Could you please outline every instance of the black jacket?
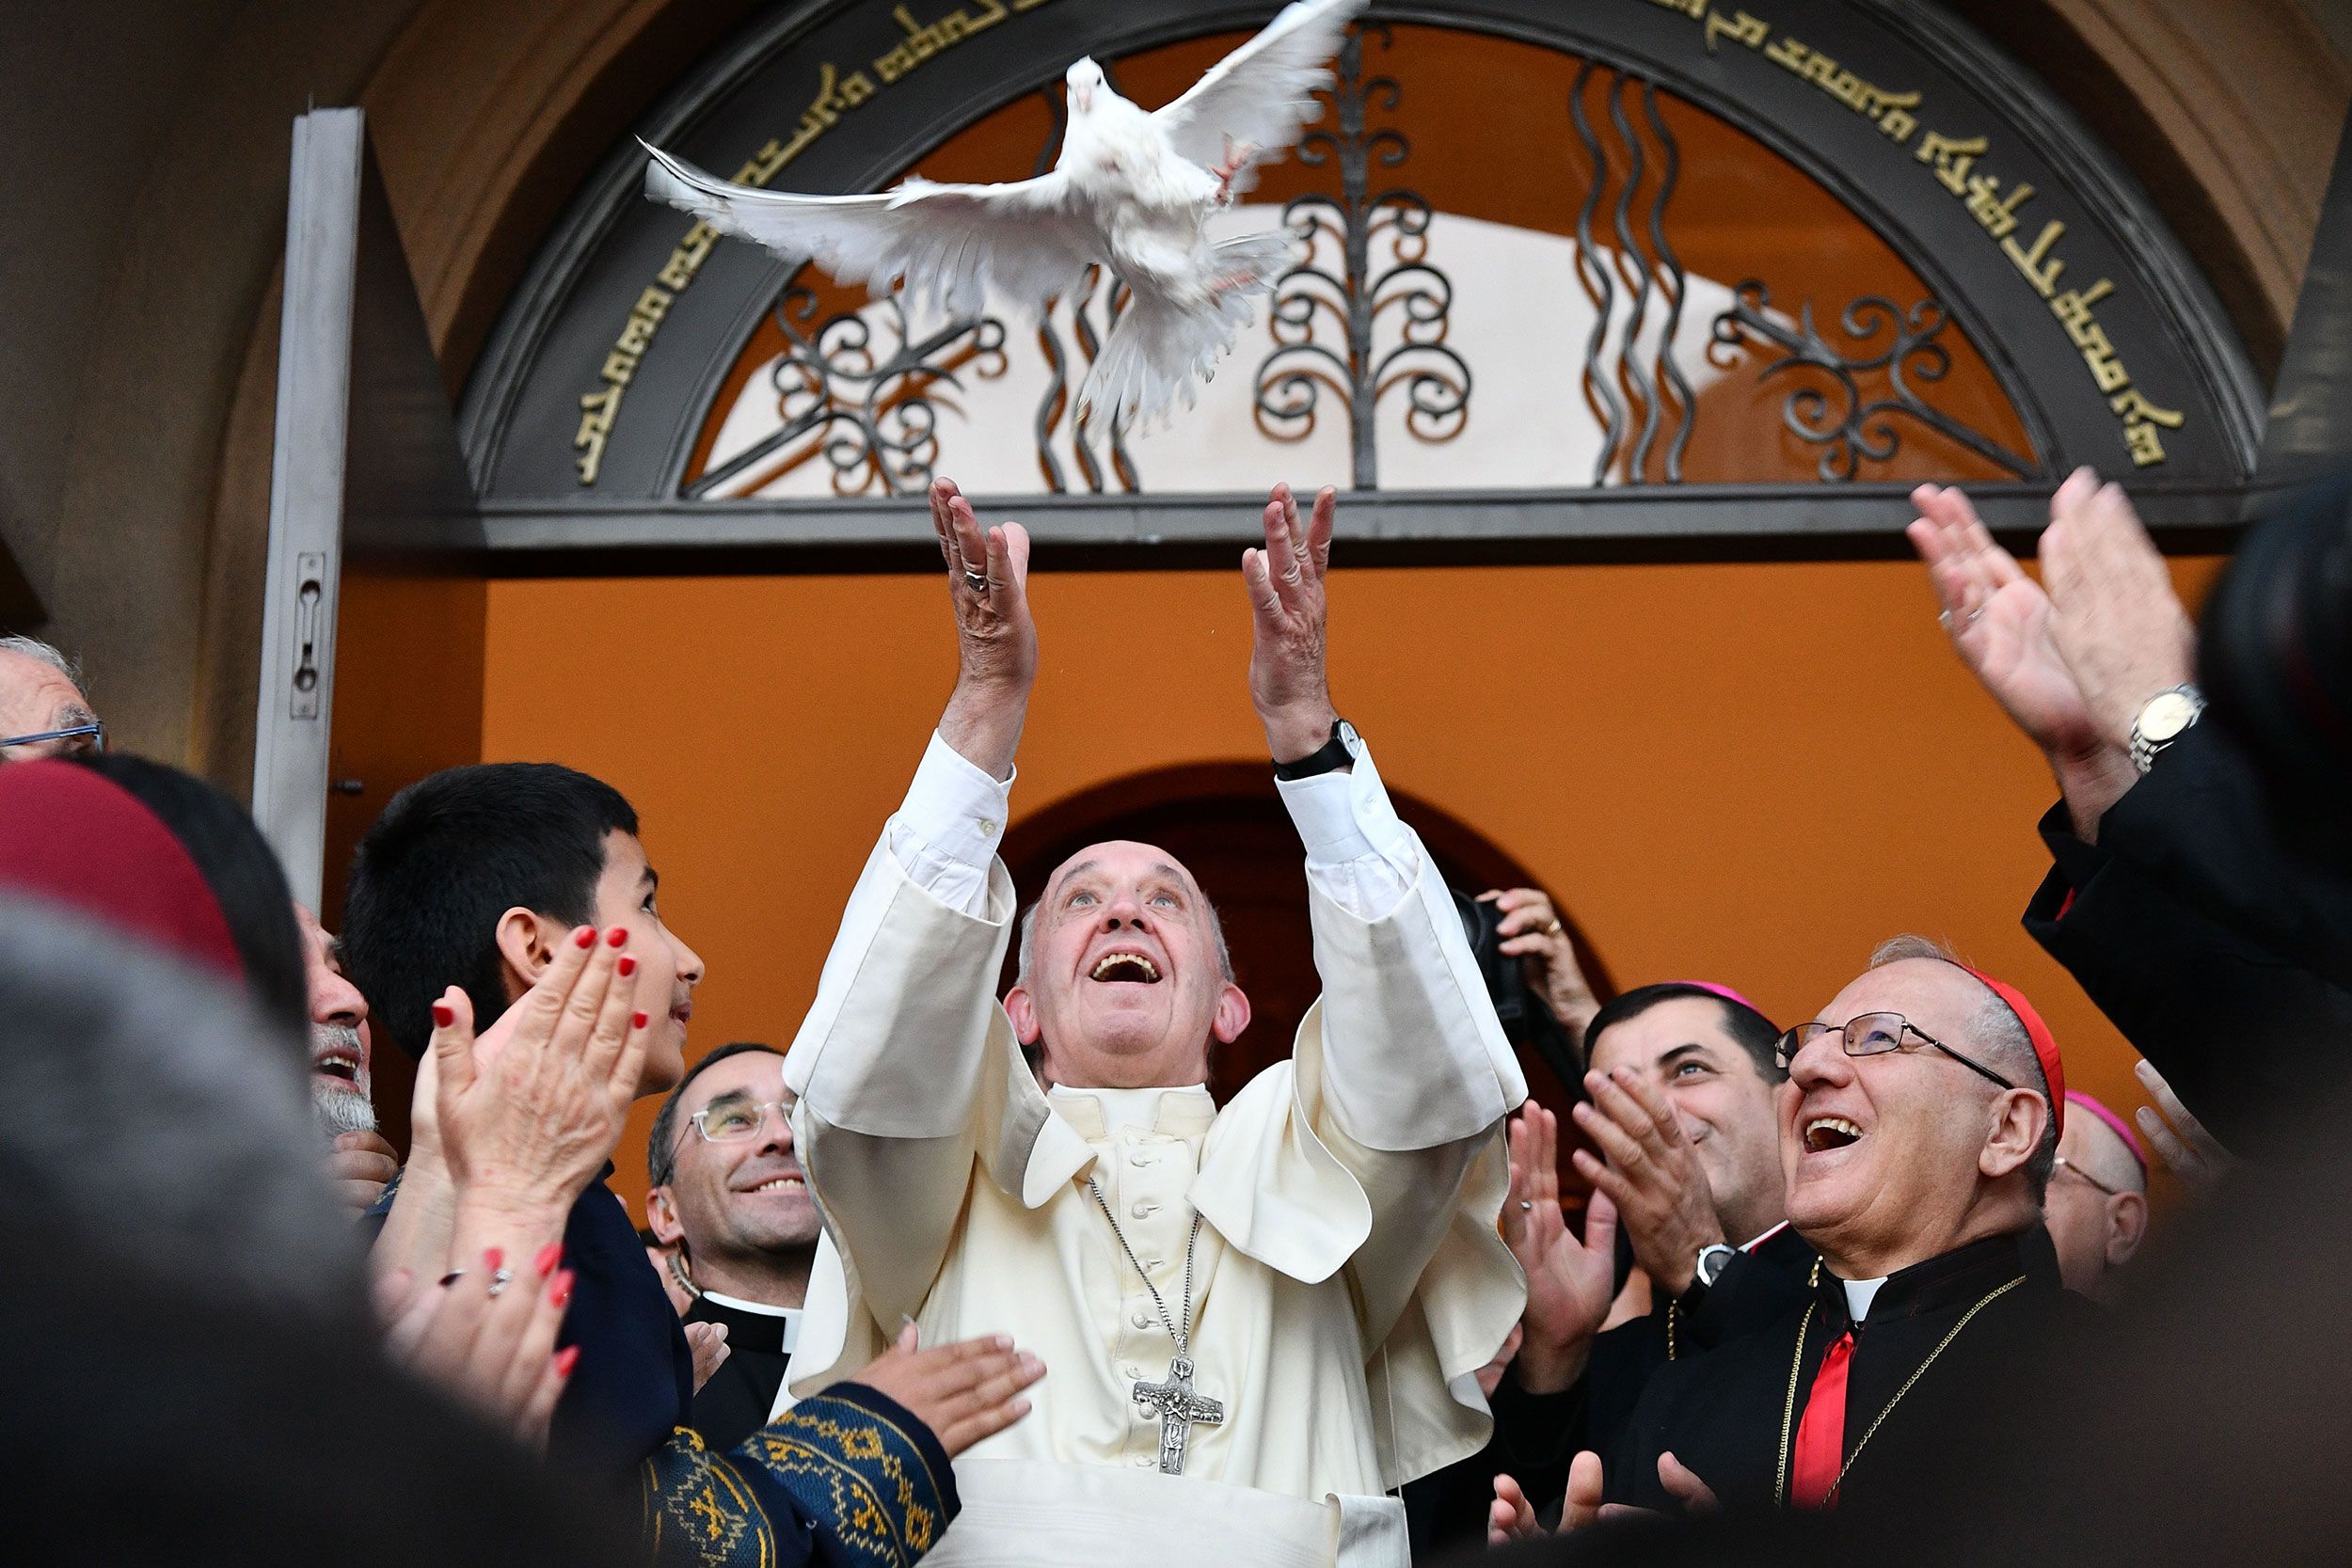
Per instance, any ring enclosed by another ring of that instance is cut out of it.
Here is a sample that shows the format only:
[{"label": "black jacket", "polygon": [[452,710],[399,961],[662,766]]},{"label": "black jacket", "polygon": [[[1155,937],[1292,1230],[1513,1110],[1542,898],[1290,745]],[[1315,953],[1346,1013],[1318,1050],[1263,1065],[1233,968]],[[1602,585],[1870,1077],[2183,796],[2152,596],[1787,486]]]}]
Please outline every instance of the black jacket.
[{"label": "black jacket", "polygon": [[784,1379],[788,1357],[785,1346],[787,1319],[742,1310],[698,1296],[683,1322],[724,1324],[727,1331],[727,1357],[692,1399],[691,1425],[714,1450],[731,1449],[769,1423],[769,1416]]},{"label": "black jacket", "polygon": [[[1899,1271],[1882,1286],[1857,1336],[1849,1375],[1844,1443],[1852,1466],[1836,1499],[1840,1515],[1906,1508],[1953,1489],[1997,1485],[2001,1467],[2017,1444],[1978,1442],[1957,1452],[1949,1435],[1963,1420],[1994,1414],[1996,1435],[2010,1418],[2021,1438],[2050,1418],[2029,1384],[2031,1372],[2097,1309],[2062,1291],[2054,1248],[2039,1223],[2027,1230],[1991,1237]],[[1726,1509],[1772,1508],[1781,1493],[1784,1432],[1791,1451],[1812,1384],[1826,1351],[1851,1325],[1843,1285],[1825,1269],[1804,1301],[1769,1326],[1658,1372],[1606,1465],[1609,1499],[1666,1511],[1677,1508],[1656,1475],[1659,1456],[1670,1451],[1710,1487]],[[1973,1307],[1967,1326],[1944,1343]]]},{"label": "black jacket", "polygon": [[2352,879],[2297,857],[2282,836],[2249,767],[2224,732],[2201,722],[2158,756],[2153,769],[2106,813],[2094,846],[2075,837],[2062,805],[2040,824],[2055,863],[2024,914],[2026,927],[2224,1144],[2258,1145],[2275,1136],[2280,1116],[2352,1081]]},{"label": "black jacket", "polygon": [[1676,1303],[1660,1302],[1646,1314],[1596,1338],[1583,1378],[1565,1391],[1542,1395],[1527,1392],[1507,1370],[1492,1402],[1496,1424],[1493,1450],[1502,1469],[1518,1481],[1538,1511],[1547,1513],[1564,1494],[1568,1466],[1579,1450],[1610,1454],[1654,1376],[1673,1359],[1694,1355],[1773,1323],[1806,1299],[1806,1280],[1819,1254],[1786,1225],[1730,1259],[1712,1287],[1696,1288]]}]

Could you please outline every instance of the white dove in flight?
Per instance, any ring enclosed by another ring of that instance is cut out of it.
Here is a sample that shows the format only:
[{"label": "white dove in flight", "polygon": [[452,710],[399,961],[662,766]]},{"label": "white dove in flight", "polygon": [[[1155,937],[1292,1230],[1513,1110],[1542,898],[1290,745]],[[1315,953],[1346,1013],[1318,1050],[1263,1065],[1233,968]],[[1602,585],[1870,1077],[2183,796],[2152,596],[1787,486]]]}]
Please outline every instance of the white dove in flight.
[{"label": "white dove in flight", "polygon": [[1041,177],[1000,184],[943,184],[912,178],[887,193],[838,196],[789,194],[721,181],[647,144],[646,195],[691,213],[722,232],[753,240],[789,261],[812,258],[837,281],[864,283],[880,295],[899,279],[916,300],[936,302],[956,317],[978,315],[991,290],[1041,313],[1055,297],[1074,293],[1090,263],[1104,262],[1131,295],[1079,392],[1078,416],[1100,410],[1133,426],[1154,420],[1181,394],[1188,406],[1250,317],[1249,297],[1266,291],[1289,263],[1293,242],[1281,232],[1210,241],[1206,219],[1254,184],[1254,166],[1279,159],[1320,109],[1312,91],[1329,81],[1327,66],[1367,0],[1296,0],[1173,103],[1149,113],[1113,90],[1091,57],[1067,71],[1068,125],[1056,167]]}]

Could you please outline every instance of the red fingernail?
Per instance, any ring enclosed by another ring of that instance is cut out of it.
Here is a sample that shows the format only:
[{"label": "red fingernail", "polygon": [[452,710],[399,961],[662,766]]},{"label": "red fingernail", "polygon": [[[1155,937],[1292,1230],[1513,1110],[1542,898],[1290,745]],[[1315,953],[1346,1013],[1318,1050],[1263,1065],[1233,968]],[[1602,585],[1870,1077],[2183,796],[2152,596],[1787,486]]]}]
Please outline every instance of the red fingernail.
[{"label": "red fingernail", "polygon": [[563,1249],[561,1242],[551,1242],[541,1249],[534,1260],[534,1270],[540,1277],[547,1277],[561,1259]]},{"label": "red fingernail", "polygon": [[642,1010],[633,1013],[632,1023],[633,1027],[640,1030],[644,1029],[649,1023],[649,1014]]},{"label": "red fingernail", "polygon": [[614,927],[607,934],[606,941],[611,947],[619,948],[627,943],[628,933],[625,927]]},{"label": "red fingernail", "polygon": [[436,1027],[448,1028],[454,1022],[454,1011],[448,1004],[437,1002],[430,1007]]},{"label": "red fingernail", "polygon": [[566,1270],[556,1276],[550,1289],[549,1301],[552,1306],[560,1308],[567,1306],[572,1292],[575,1277],[573,1271]]},{"label": "red fingernail", "polygon": [[566,1347],[557,1354],[554,1364],[557,1376],[561,1379],[567,1379],[571,1374],[580,1355],[580,1346],[574,1345]]},{"label": "red fingernail", "polygon": [[594,945],[596,939],[596,930],[590,927],[582,927],[575,934],[574,941],[578,947],[585,949]]},{"label": "red fingernail", "polygon": [[617,961],[616,968],[618,974],[625,978],[634,974],[637,965],[633,956],[624,955]]},{"label": "red fingernail", "polygon": [[502,1249],[494,1246],[486,1249],[484,1254],[485,1268],[494,1273],[501,1267],[503,1256]]}]

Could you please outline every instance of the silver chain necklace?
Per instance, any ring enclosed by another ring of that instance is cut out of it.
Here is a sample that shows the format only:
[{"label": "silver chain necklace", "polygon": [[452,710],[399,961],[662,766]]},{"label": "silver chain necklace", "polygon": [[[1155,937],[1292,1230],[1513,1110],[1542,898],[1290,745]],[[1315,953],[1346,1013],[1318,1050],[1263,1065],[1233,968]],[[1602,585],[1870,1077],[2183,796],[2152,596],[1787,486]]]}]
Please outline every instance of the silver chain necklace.
[{"label": "silver chain necklace", "polygon": [[1158,1416],[1161,1425],[1159,1468],[1163,1473],[1181,1474],[1191,1425],[1220,1425],[1225,1418],[1223,1402],[1193,1392],[1194,1364],[1188,1354],[1193,1309],[1193,1262],[1202,1215],[1196,1210],[1185,1250],[1183,1320],[1181,1324],[1168,1314],[1165,1301],[1127,1241],[1096,1179],[1089,1173],[1086,1184],[1124,1253],[1150,1293],[1162,1324],[1170,1335],[1175,1350],[1165,1383],[1134,1382],[1131,1398],[1138,1404]]}]

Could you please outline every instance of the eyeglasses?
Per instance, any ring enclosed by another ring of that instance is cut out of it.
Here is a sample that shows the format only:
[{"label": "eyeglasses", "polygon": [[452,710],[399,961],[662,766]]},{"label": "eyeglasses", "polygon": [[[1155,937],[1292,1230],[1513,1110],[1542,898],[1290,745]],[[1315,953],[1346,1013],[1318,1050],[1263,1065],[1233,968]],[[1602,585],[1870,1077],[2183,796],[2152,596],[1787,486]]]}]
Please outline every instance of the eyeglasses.
[{"label": "eyeglasses", "polygon": [[2111,1197],[2122,1196],[2121,1190],[2091,1176],[2078,1165],[2058,1155],[2055,1160],[2055,1167],[2070,1172],[2095,1189]]},{"label": "eyeglasses", "polygon": [[1844,1054],[1859,1057],[1906,1049],[1906,1036],[1940,1052],[2007,1090],[2018,1087],[2010,1080],[1921,1031],[1899,1014],[1890,1012],[1861,1013],[1839,1026],[1817,1022],[1801,1024],[1783,1033],[1776,1053],[1777,1065],[1786,1072],[1801,1049],[1825,1035],[1840,1034]]},{"label": "eyeglasses", "polygon": [[[688,1117],[693,1132],[706,1142],[717,1144],[744,1141],[757,1136],[765,1125],[767,1112],[773,1109],[788,1128],[793,1101],[776,1101],[757,1102],[726,1097]],[[686,1135],[682,1131],[669,1152],[659,1185],[666,1184],[674,1174],[677,1156],[683,1147]]]},{"label": "eyeglasses", "polygon": [[48,731],[10,736],[0,736],[0,752],[14,748],[55,742],[65,742],[64,754],[103,754],[105,748],[105,729],[103,722],[94,721],[89,723]]}]

